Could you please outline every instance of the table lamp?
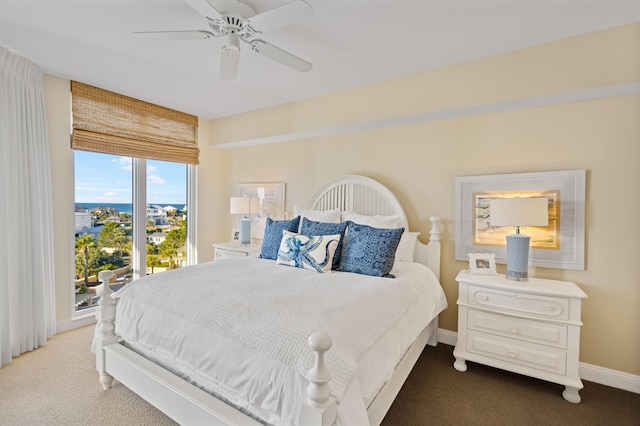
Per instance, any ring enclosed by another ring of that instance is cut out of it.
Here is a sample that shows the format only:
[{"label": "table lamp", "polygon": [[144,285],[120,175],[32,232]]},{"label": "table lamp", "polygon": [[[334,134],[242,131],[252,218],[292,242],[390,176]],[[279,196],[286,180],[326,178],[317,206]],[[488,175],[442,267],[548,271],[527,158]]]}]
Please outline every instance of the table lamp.
[{"label": "table lamp", "polygon": [[511,226],[516,228],[516,233],[507,235],[506,240],[507,262],[506,278],[517,281],[528,281],[528,265],[530,237],[520,233],[520,227],[529,226],[548,226],[548,199],[541,197],[531,197],[529,198],[498,198],[490,200],[490,216],[489,220],[490,226]]},{"label": "table lamp", "polygon": [[239,238],[240,245],[249,245],[251,242],[251,219],[247,216],[253,213],[257,213],[259,204],[258,199],[251,197],[230,197],[230,214],[234,214],[245,215],[240,219]]}]

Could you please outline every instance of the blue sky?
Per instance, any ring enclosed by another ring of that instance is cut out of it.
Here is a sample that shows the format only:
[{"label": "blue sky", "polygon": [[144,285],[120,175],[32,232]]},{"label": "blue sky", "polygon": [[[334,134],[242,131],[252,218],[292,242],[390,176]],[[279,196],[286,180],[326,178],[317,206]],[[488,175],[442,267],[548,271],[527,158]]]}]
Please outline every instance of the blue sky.
[{"label": "blue sky", "polygon": [[[75,202],[98,203],[132,203],[132,158],[81,151],[74,151],[75,159]],[[187,164],[175,163],[152,160],[147,160],[147,203],[162,203],[180,205],[186,204],[186,180]]]}]

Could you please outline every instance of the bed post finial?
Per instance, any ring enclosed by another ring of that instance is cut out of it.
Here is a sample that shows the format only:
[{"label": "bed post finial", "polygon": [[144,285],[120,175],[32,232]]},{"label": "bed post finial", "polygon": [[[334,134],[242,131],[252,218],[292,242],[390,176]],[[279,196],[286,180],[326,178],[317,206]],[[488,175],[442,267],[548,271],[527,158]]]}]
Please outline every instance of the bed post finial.
[{"label": "bed post finial", "polygon": [[429,219],[432,224],[432,226],[430,232],[430,237],[429,241],[432,242],[439,242],[440,240],[440,233],[441,235],[440,226],[441,222],[439,217],[430,217]]},{"label": "bed post finial", "polygon": [[336,405],[335,400],[331,395],[331,391],[329,383],[332,377],[324,362],[324,354],[332,347],[332,338],[327,334],[319,331],[308,338],[308,345],[315,354],[315,361],[313,366],[308,372],[307,377],[309,384],[307,388],[307,402],[302,406],[301,415],[301,424],[318,425],[326,426],[335,424],[336,418]]},{"label": "bed post finial", "polygon": [[96,289],[96,293],[100,298],[95,312],[97,323],[93,348],[96,354],[96,367],[99,373],[99,379],[104,390],[110,389],[113,377],[106,372],[104,357],[104,346],[117,342],[117,337],[115,333],[115,302],[112,296],[113,292],[109,285],[109,281],[113,276],[113,271],[105,270],[99,272],[98,278],[101,283]]}]

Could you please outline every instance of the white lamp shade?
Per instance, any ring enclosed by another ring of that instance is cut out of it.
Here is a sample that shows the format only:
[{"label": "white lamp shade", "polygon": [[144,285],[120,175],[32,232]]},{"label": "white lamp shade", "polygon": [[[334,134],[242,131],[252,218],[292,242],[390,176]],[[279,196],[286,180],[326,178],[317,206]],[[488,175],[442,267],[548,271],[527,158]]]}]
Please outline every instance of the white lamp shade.
[{"label": "white lamp shade", "polygon": [[532,197],[528,198],[498,198],[490,200],[490,226],[511,226],[515,227],[530,226],[548,226],[548,199],[541,197]]},{"label": "white lamp shade", "polygon": [[251,210],[251,198],[247,197],[230,197],[230,214],[250,214]]}]

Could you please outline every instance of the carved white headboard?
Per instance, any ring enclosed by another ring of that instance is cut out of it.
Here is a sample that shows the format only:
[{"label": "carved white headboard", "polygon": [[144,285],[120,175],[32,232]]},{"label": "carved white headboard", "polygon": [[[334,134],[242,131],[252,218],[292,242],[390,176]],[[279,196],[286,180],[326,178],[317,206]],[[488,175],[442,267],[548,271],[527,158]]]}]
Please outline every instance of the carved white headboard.
[{"label": "carved white headboard", "polygon": [[[393,193],[382,184],[368,177],[356,175],[345,175],[330,180],[323,185],[314,193],[306,207],[309,210],[327,210],[338,209],[342,212],[349,211],[365,215],[401,215],[405,230],[409,230],[408,221],[403,208]],[[428,245],[417,240],[414,261],[427,265],[439,279],[440,272],[440,219],[432,216],[430,220],[432,224]]]}]

